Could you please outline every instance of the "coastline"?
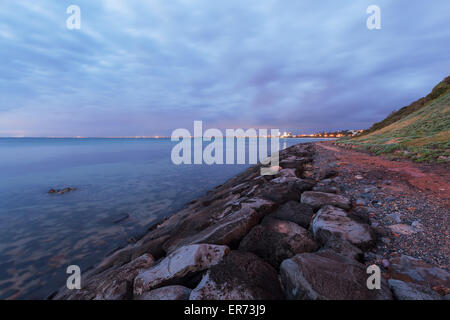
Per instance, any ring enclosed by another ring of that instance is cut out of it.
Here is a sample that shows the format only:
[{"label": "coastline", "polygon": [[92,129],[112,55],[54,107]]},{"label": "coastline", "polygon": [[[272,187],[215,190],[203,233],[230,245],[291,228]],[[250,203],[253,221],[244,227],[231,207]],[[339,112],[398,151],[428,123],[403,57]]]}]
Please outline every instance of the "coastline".
[{"label": "coastline", "polygon": [[[378,190],[384,190],[385,177],[367,179],[361,171],[362,180],[356,176],[351,182],[345,181],[345,166],[333,158],[337,147],[316,142],[295,145],[280,152],[280,172],[275,176],[259,176],[260,165],[253,166],[197,199],[190,202],[187,207],[157,223],[134,243],[115,251],[94,268],[82,275],[83,286],[81,290],[62,289],[49,298],[57,299],[311,299],[401,299],[407,292],[438,299],[450,293],[450,276],[448,272],[448,257],[446,252],[440,252],[442,259],[425,256],[418,260],[401,252],[392,256],[383,248],[396,246],[390,238],[411,236],[420,233],[418,224],[408,227],[384,228],[373,206]],[[381,290],[369,290],[366,286],[366,267],[376,263],[382,270]],[[351,193],[359,187],[348,189],[352,182],[362,185],[365,194],[372,194],[372,198],[359,198]],[[327,270],[336,274],[325,290],[319,286],[327,277]],[[411,270],[418,272],[425,281],[410,277]],[[399,235],[399,230],[406,233]]]}]

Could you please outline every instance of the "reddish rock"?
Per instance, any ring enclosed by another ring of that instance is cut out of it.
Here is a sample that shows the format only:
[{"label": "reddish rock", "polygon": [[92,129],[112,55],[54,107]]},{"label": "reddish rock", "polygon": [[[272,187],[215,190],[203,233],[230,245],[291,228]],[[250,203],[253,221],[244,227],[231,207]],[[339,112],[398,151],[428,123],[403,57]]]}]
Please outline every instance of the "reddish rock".
[{"label": "reddish rock", "polygon": [[389,286],[393,292],[394,296],[397,300],[442,300],[441,296],[430,288],[416,284],[412,283],[408,283],[398,280],[390,279],[388,282]]},{"label": "reddish rock", "polygon": [[421,260],[405,255],[401,255],[400,257],[396,257],[390,260],[390,264],[389,271],[391,278],[404,281],[405,282],[411,282],[432,287],[441,287],[450,288],[450,273],[444,270],[431,265]]}]

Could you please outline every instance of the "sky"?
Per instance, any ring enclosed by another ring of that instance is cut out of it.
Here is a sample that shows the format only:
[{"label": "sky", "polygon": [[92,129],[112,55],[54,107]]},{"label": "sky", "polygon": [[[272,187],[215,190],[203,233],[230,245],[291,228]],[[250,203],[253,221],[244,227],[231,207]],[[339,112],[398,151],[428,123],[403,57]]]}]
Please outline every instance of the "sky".
[{"label": "sky", "polygon": [[[0,8],[0,136],[92,136],[97,137],[170,135],[176,128],[185,128],[193,132],[193,120],[202,120],[205,128],[275,128],[301,133],[310,133],[327,130],[368,128],[374,122],[382,120],[391,112],[429,93],[436,84],[450,74],[450,1],[370,0],[337,1],[333,0],[135,0],[42,0],[38,1],[1,0]],[[381,30],[369,30],[366,25],[368,5],[378,5],[381,10]],[[81,10],[81,28],[76,30],[67,29],[68,5],[78,5]]]}]

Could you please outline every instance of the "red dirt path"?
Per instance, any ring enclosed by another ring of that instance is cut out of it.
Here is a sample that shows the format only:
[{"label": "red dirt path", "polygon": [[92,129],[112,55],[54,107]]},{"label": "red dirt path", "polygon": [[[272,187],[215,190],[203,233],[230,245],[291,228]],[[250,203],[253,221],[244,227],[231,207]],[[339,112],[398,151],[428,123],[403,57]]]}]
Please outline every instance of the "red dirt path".
[{"label": "red dirt path", "polygon": [[419,189],[436,197],[441,199],[446,205],[450,207],[449,194],[450,196],[450,171],[447,165],[433,164],[424,164],[414,163],[410,161],[394,161],[383,158],[379,156],[370,155],[362,152],[354,151],[338,147],[328,142],[316,144],[319,146],[334,152],[340,166],[345,166],[351,164],[356,169],[362,171],[367,171],[378,170],[386,174],[386,179],[390,179],[390,173],[396,175],[392,188],[396,187],[396,180],[404,180],[411,186]]}]

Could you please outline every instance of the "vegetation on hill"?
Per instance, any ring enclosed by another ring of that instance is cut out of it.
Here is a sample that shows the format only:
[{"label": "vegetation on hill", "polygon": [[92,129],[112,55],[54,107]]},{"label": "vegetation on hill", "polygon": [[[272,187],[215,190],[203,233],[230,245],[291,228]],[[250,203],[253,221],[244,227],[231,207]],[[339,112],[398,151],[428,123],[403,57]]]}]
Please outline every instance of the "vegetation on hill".
[{"label": "vegetation on hill", "polygon": [[418,100],[410,105],[390,114],[387,118],[380,122],[376,123],[369,129],[357,136],[350,139],[342,139],[337,142],[340,144],[350,145],[380,154],[393,154],[397,156],[410,158],[416,161],[450,162],[450,77],[447,77],[433,89],[431,93],[425,97]]}]

